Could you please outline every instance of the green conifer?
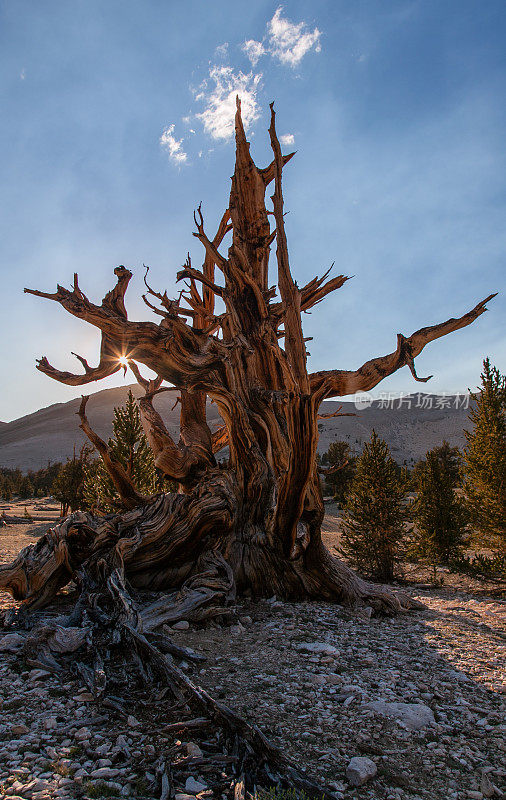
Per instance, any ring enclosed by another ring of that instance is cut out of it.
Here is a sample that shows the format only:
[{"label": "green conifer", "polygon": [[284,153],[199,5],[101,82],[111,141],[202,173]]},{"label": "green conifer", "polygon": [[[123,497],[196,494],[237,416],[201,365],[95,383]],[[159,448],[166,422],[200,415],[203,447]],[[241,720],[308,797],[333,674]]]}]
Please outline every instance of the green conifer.
[{"label": "green conifer", "polygon": [[469,417],[474,429],[465,432],[467,443],[464,453],[465,463],[465,492],[473,526],[478,536],[487,546],[501,554],[506,554],[506,376],[501,374],[497,368],[491,366],[488,357],[483,363],[481,391],[472,395],[473,403]]},{"label": "green conifer", "polygon": [[61,466],[53,482],[51,490],[52,495],[61,505],[61,515],[66,516],[69,512],[73,512],[84,506],[83,497],[83,489],[87,463],[91,450],[88,446],[83,446],[78,457],[74,451],[72,459],[68,459],[66,463]]},{"label": "green conifer", "polygon": [[352,453],[349,443],[343,440],[336,440],[330,444],[328,451],[322,455],[320,462],[322,466],[326,468],[324,475],[325,487],[324,489],[325,493],[331,493],[334,499],[341,504],[344,502],[355,472],[355,458]]},{"label": "green conifer", "polygon": [[417,496],[412,508],[415,526],[412,548],[413,555],[425,561],[435,568],[439,564],[448,564],[451,559],[459,557],[468,541],[467,528],[467,516],[463,500],[456,491],[461,481],[460,454],[457,448],[452,448],[446,440],[442,445],[427,452],[425,460],[421,463],[417,473]]},{"label": "green conifer", "polygon": [[20,483],[19,490],[19,497],[22,499],[26,499],[34,496],[34,488],[29,476],[24,476]]},{"label": "green conifer", "polygon": [[[142,427],[139,410],[131,391],[129,391],[125,406],[114,408],[113,434],[108,443],[111,454],[124,468],[139,492],[146,495],[152,495],[161,489],[154,462],[153,456]],[[119,496],[109,475],[100,459],[87,466],[84,487],[84,498],[88,507],[95,508],[103,512],[111,512],[121,506]]]},{"label": "green conifer", "polygon": [[339,551],[359,570],[378,580],[389,581],[394,577],[396,563],[399,559],[404,530],[402,501],[403,493],[399,478],[399,468],[390,455],[387,445],[373,430],[371,440],[364,445],[364,449],[356,464],[356,472],[349,491],[341,524],[342,535]]}]

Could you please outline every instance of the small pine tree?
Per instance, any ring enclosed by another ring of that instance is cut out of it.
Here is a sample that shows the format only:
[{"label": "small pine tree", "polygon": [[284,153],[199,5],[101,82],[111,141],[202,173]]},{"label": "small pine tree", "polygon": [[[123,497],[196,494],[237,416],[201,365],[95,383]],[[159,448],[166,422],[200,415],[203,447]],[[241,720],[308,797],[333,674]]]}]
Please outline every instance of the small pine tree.
[{"label": "small pine tree", "polygon": [[83,491],[86,467],[90,452],[90,448],[84,446],[77,457],[74,449],[73,457],[61,466],[55,479],[52,485],[51,494],[61,505],[61,515],[66,516],[69,512],[73,512],[83,507]]},{"label": "small pine tree", "polygon": [[399,559],[401,545],[404,534],[404,524],[402,504],[403,491],[399,479],[399,468],[391,457],[387,445],[373,430],[371,440],[365,444],[362,454],[357,460],[355,476],[351,485],[341,523],[342,536],[339,550],[359,571],[364,572],[377,580],[388,581],[394,577],[396,563]]},{"label": "small pine tree", "polygon": [[413,505],[412,510],[415,527],[411,551],[414,556],[427,562],[435,569],[437,564],[448,564],[451,559],[459,557],[468,542],[467,529],[467,516],[463,500],[456,492],[461,481],[460,456],[458,448],[451,448],[448,442],[444,441],[442,445],[427,452],[425,460],[421,464],[417,472],[417,497]]},{"label": "small pine tree", "polygon": [[[161,491],[152,453],[142,427],[139,410],[131,391],[129,391],[125,406],[114,408],[113,435],[107,443],[111,454],[123,467],[139,492],[146,495],[151,495]],[[121,506],[119,495],[102,461],[98,459],[87,466],[84,487],[84,498],[87,506],[105,512],[112,512]]]},{"label": "small pine tree", "polygon": [[34,488],[32,482],[29,477],[30,476],[25,476],[20,483],[19,490],[19,497],[22,499],[26,499],[34,496]]},{"label": "small pine tree", "polygon": [[473,403],[469,417],[474,429],[465,432],[467,445],[464,451],[465,467],[465,482],[464,489],[473,526],[476,530],[478,538],[500,554],[506,555],[506,376],[501,374],[497,368],[491,366],[488,357],[483,363],[481,391],[472,395]]},{"label": "small pine tree", "polygon": [[338,440],[331,443],[327,452],[323,454],[320,461],[321,465],[328,468],[324,478],[325,484],[325,493],[330,492],[335,500],[341,504],[344,502],[355,472],[355,458],[352,453],[349,443],[343,440]]}]

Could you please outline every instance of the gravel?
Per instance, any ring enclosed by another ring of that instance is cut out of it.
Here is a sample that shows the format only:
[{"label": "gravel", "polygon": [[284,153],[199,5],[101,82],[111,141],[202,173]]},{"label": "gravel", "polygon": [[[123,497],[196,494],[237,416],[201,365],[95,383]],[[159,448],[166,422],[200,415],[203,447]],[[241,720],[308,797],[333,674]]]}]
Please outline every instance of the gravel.
[{"label": "gravel", "polygon": [[[450,590],[412,591],[427,609],[390,619],[371,619],[326,603],[243,602],[238,608],[241,630],[215,626],[199,630],[192,626],[171,632],[176,642],[208,656],[204,665],[185,665],[188,676],[256,724],[297,763],[332,787],[336,797],[374,800],[469,800],[505,796],[506,757],[505,676],[506,603]],[[122,717],[97,707],[85,687],[69,676],[31,668],[20,659],[18,646],[0,651],[0,796],[42,800],[105,796],[160,798],[159,756],[197,758],[208,751],[211,733],[191,734],[191,741],[161,736],[155,714],[162,705],[147,697]],[[221,793],[205,789],[208,778],[189,768],[175,783],[174,794],[221,798]],[[369,765],[366,782],[358,786],[351,765]],[[0,608],[12,602],[1,595]]]}]

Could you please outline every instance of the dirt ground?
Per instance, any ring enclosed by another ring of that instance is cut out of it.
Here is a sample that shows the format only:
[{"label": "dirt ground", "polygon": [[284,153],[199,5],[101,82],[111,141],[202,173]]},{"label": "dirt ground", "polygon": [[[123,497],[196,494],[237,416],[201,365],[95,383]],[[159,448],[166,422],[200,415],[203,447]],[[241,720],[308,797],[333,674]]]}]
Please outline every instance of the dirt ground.
[{"label": "dirt ground", "polygon": [[[420,563],[404,562],[398,565],[398,584],[421,588],[436,587],[444,587],[458,591],[467,591],[477,596],[484,595],[490,595],[499,599],[506,599],[506,581],[498,581],[472,577],[461,573],[452,573],[447,567],[437,567],[435,580],[433,569]],[[340,539],[339,512],[339,506],[335,503],[326,503],[326,513],[323,526],[322,537],[325,544],[330,551],[336,554]],[[472,556],[479,552],[490,555],[490,551],[483,551],[469,550],[465,555]]]},{"label": "dirt ground", "polygon": [[[60,505],[50,498],[15,500],[8,502],[4,501],[0,502],[0,564],[13,560],[20,550],[36,541],[53,524],[59,519]],[[6,524],[1,522],[6,518],[8,520],[13,517],[20,518],[26,517],[26,522],[18,524]]]}]

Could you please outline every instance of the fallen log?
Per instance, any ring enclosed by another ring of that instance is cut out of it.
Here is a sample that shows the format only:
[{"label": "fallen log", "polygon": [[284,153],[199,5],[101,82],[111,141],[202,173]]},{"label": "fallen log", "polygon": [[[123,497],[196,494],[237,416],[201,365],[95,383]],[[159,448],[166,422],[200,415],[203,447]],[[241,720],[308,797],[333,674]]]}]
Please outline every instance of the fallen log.
[{"label": "fallen log", "polygon": [[15,516],[2,513],[0,520],[6,521],[6,524],[22,524],[50,522],[56,524],[64,519],[60,516],[58,517],[52,516],[36,515],[30,514],[27,516]]}]

